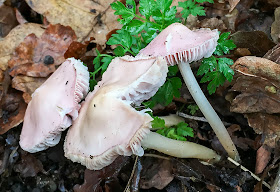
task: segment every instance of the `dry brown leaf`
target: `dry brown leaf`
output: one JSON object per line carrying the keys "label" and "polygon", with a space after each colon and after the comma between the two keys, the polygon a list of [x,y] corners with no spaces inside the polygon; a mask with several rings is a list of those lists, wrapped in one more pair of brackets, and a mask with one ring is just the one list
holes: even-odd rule
{"label": "dry brown leaf", "polygon": [[31,23],[27,23],[25,24],[19,25],[12,30],[5,38],[1,39],[0,40],[0,74],[1,74],[6,70],[8,66],[8,62],[10,59],[16,47],[23,41],[25,37],[31,33],[34,33],[37,37],[41,37],[42,33],[43,35],[44,29],[40,26],[42,25]]}
{"label": "dry brown leaf", "polygon": [[[110,4],[117,0],[105,0],[107,1],[99,0],[94,1],[88,0],[65,0],[67,1],[59,0],[51,0],[46,3],[46,2],[39,0],[30,0],[26,2],[32,9],[46,17],[51,24],[55,24],[59,23],[66,26],[70,26],[76,33],[79,42],[88,39],[90,33],[94,30],[97,36],[101,34],[98,33],[105,33],[106,36],[110,29],[106,29],[106,23],[103,27],[103,22],[107,19],[102,18],[110,8]],[[117,18],[116,16],[109,14],[110,22],[115,22],[113,18]],[[95,34],[92,35],[96,40]],[[98,29],[101,25],[101,29]]]}
{"label": "dry brown leaf", "polygon": [[13,91],[9,91],[2,99],[1,107],[2,109],[2,117],[0,120],[0,134],[4,134],[6,132],[10,129],[17,126],[18,125],[23,121],[24,116],[27,105],[23,100],[21,95],[23,95],[21,93]]}
{"label": "dry brown leaf", "polygon": [[265,169],[267,165],[270,160],[271,151],[264,145],[260,147],[257,151],[256,162],[255,169],[255,173],[258,174],[262,173],[264,169]]}
{"label": "dry brown leaf", "polygon": [[277,45],[267,52],[264,56],[264,58],[268,59],[278,64],[280,64],[280,43],[277,44]]}
{"label": "dry brown leaf", "polygon": [[274,13],[275,21],[272,23],[271,28],[271,36],[274,42],[277,43],[279,42],[280,36],[279,38],[280,32],[280,7],[276,8]]}
{"label": "dry brown leaf", "polygon": [[45,31],[42,35],[40,39],[34,34],[28,35],[20,45],[15,49],[15,54],[8,63],[10,69],[10,75],[14,77],[15,76],[21,74],[34,77],[46,77],[51,73],[55,71],[56,67],[65,61],[64,54],[67,50],[69,46],[76,38],[75,32],[69,27],[66,27],[58,24],[56,25],[50,25]]}
{"label": "dry brown leaf", "polygon": [[280,135],[280,106],[280,65],[277,64],[267,59],[250,56],[246,56],[241,58],[236,61],[232,67],[234,69],[240,73],[239,77],[237,77],[235,82],[231,90],[237,93],[237,95],[231,104],[231,111],[239,113],[243,113],[248,120],[248,124],[254,129],[257,134],[262,134],[264,139],[264,143],[272,147],[274,146]]}
{"label": "dry brown leaf", "polygon": [[235,33],[231,36],[231,37],[234,42],[238,48],[248,48],[248,50],[253,54],[251,55],[260,56],[264,56],[267,52],[268,50],[272,49],[275,45],[276,44],[272,42],[264,32],[260,31],[239,31]]}
{"label": "dry brown leaf", "polygon": [[14,27],[18,25],[18,24],[15,13],[14,9],[10,7],[3,5],[1,6],[0,4],[0,37],[5,37]]}
{"label": "dry brown leaf", "polygon": [[21,75],[17,76],[12,79],[12,87],[25,93],[24,98],[25,102],[26,100],[28,101],[34,91],[40,86],[44,83],[47,78],[42,77],[44,78],[37,77],[37,78]]}
{"label": "dry brown leaf", "polygon": [[229,2],[230,8],[229,12],[232,12],[233,10],[240,1],[241,0],[228,0]]}
{"label": "dry brown leaf", "polygon": [[218,29],[220,31],[225,31],[227,28],[223,21],[223,20],[216,18],[205,18],[207,19],[202,19],[204,20],[200,21],[199,27],[202,28]]}

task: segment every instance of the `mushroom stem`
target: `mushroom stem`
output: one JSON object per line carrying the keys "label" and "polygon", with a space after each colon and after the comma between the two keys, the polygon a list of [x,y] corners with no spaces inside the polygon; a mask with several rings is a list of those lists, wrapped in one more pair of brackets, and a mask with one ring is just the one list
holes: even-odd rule
{"label": "mushroom stem", "polygon": [[142,147],[153,149],[168,155],[180,158],[196,158],[206,160],[211,160],[218,161],[220,160],[220,156],[216,154],[216,152],[211,149],[195,143],[185,141],[181,141],[170,139],[159,134],[154,132],[150,132],[144,139],[141,143]]}
{"label": "mushroom stem", "polygon": [[219,140],[229,156],[237,161],[241,160],[240,159],[238,152],[227,131],[225,127],[217,114],[206,98],[201,89],[192,71],[189,63],[187,62],[179,62],[178,65],[180,71],[182,75],[186,85],[193,98],[206,118],[213,129]]}

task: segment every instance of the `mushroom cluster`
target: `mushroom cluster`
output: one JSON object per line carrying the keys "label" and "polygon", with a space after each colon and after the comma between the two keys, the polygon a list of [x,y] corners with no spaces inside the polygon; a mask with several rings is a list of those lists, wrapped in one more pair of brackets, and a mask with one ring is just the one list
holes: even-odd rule
{"label": "mushroom cluster", "polygon": [[[212,159],[219,160],[220,156],[210,149],[194,143],[169,139],[154,132],[150,132],[152,117],[146,113],[149,109],[141,109],[140,104],[154,95],[165,81],[168,70],[168,66],[177,63],[187,85],[195,100],[213,128],[221,142],[230,155],[238,159],[238,154],[223,124],[203,94],[197,83],[189,65],[191,62],[211,55],[215,49],[218,37],[218,32],[205,29],[191,31],[183,25],[177,23],[171,25],[163,31],[144,49],[136,57],[126,56],[113,59],[101,80],[87,96],[89,77],[87,69],[81,62],[74,59],[69,59],[58,68],[53,74],[32,96],[32,101],[28,104],[21,136],[20,144],[23,149],[30,152],[34,152],[45,149],[58,143],[62,131],[71,125],[73,120],[73,125],[69,128],[64,145],[65,156],[75,162],[81,163],[89,169],[99,170],[110,164],[120,155],[129,155],[133,154],[141,156],[145,153],[143,148],[151,148],[172,156],[184,158]],[[80,101],[86,96],[85,101],[80,105]],[[36,109],[34,105],[42,107]]]}

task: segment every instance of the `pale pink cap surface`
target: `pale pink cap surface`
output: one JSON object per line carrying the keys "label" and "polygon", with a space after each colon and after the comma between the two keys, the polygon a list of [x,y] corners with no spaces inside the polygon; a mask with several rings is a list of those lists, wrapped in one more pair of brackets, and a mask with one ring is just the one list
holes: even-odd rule
{"label": "pale pink cap surface", "polygon": [[162,56],[166,59],[169,64],[173,65],[181,61],[192,62],[203,58],[204,57],[210,57],[215,50],[219,36],[218,30],[202,29],[192,31],[182,24],[178,23],[174,23],[169,26],[165,29],[154,39],[143,49],[142,49],[138,55],[143,56],[143,55],[148,56]]}
{"label": "pale pink cap surface", "polygon": [[144,152],[141,146],[141,141],[150,130],[152,118],[146,112],[147,110],[138,111],[131,107],[131,103],[138,103],[143,100],[147,99],[151,97],[150,92],[156,92],[160,86],[164,83],[168,70],[166,61],[162,58],[135,58],[126,56],[121,58],[116,58],[112,61],[107,70],[103,75],[102,79],[96,86],[93,92],[89,93],[82,105],[79,116],[74,122],[73,126],[69,129],[66,137],[64,146],[65,156],[75,162],[79,162],[84,165],[89,169],[99,170],[113,162],[118,155],[130,155],[132,154],[143,155]]}
{"label": "pale pink cap surface", "polygon": [[32,99],[29,103],[25,114],[23,126],[20,138],[20,147],[24,150],[32,153],[43,150],[58,143],[61,136],[61,131],[63,131],[72,124],[72,119],[76,119],[78,116],[78,110],[81,108],[79,103],[85,96],[89,89],[89,72],[82,62],[73,58],[69,58],[32,94]]}

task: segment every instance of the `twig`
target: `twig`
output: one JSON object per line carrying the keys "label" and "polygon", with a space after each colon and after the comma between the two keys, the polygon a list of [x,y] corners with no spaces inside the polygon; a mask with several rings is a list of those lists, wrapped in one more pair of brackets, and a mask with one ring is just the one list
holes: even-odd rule
{"label": "twig", "polygon": [[159,155],[153,154],[144,154],[144,156],[149,157],[160,158],[161,159],[170,160],[171,158]]}
{"label": "twig", "polygon": [[232,163],[237,166],[241,166],[240,167],[242,170],[250,173],[250,175],[258,181],[261,181],[264,186],[265,186],[269,189],[271,188],[269,184],[267,182],[263,181],[262,182],[261,179],[259,177],[246,168],[231,158],[229,156],[227,159]]}
{"label": "twig", "polygon": [[274,182],[274,183],[271,188],[270,192],[280,192],[280,165],[278,171],[275,181]]}
{"label": "twig", "polygon": [[132,171],[130,177],[128,181],[125,189],[124,192],[130,192],[129,188],[131,188],[129,186],[135,171],[137,165],[138,157],[137,155],[136,157]]}
{"label": "twig", "polygon": [[200,121],[204,122],[208,122],[206,118],[202,117],[192,116],[181,112],[177,112],[177,115],[184,118],[189,119]]}

